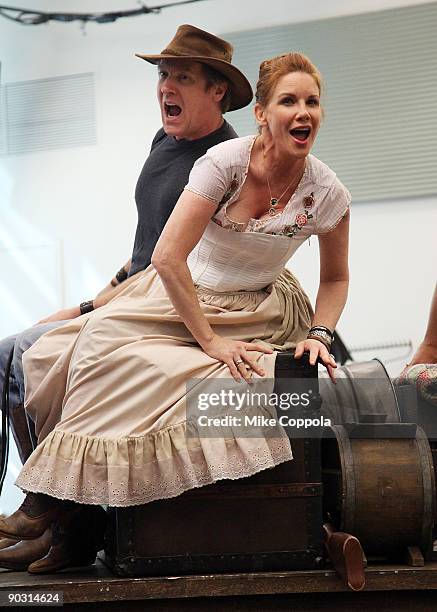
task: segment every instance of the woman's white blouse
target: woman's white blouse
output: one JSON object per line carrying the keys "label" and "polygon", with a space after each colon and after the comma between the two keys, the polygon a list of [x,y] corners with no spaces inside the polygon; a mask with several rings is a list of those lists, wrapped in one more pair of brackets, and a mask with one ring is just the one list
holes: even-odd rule
{"label": "woman's white blouse", "polygon": [[261,289],[274,282],[299,246],[311,235],[326,233],[334,229],[347,212],[351,199],[350,194],[329,167],[312,155],[307,156],[304,174],[297,188],[281,213],[262,221],[251,219],[247,224],[235,223],[227,214],[227,207],[237,200],[247,175],[252,147],[257,136],[249,136],[223,142],[213,147],[194,164],[185,189],[204,197],[217,205],[217,209],[199,242],[188,257],[188,265],[195,284],[220,292]]}

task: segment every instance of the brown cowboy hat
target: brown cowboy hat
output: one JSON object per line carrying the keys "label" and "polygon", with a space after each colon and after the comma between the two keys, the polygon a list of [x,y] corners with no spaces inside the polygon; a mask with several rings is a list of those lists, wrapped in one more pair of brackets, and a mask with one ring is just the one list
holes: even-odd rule
{"label": "brown cowboy hat", "polygon": [[137,53],[134,55],[156,65],[161,59],[187,59],[207,64],[225,76],[229,82],[231,98],[230,110],[236,110],[249,104],[253,96],[252,88],[249,82],[240,70],[231,64],[233,48],[231,44],[224,40],[194,26],[186,24],[179,27],[174,37],[167,47],[159,55],[149,55]]}

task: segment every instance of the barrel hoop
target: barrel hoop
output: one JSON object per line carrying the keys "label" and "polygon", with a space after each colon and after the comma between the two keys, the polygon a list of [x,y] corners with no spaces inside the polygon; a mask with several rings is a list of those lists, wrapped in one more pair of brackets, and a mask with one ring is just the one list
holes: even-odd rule
{"label": "barrel hoop", "polygon": [[425,555],[432,553],[432,534],[434,522],[436,517],[435,494],[435,477],[431,451],[428,439],[423,429],[418,426],[417,429],[416,440],[420,458],[423,487],[423,517],[420,544],[420,548]]}
{"label": "barrel hoop", "polygon": [[342,425],[335,425],[331,427],[336,436],[339,448],[339,454],[341,462],[342,484],[342,500],[341,523],[341,530],[350,533],[354,533],[356,497],[354,461],[351,444],[347,430]]}

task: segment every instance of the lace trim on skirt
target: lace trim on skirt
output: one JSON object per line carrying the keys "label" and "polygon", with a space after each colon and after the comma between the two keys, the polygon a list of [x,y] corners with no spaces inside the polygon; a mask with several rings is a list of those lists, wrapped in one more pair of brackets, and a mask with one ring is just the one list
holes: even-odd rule
{"label": "lace trim on skirt", "polygon": [[175,497],[188,490],[210,484],[222,479],[240,479],[292,459],[290,442],[283,429],[278,426],[278,437],[262,437],[261,430],[258,438],[203,438],[186,436],[188,423],[184,422],[173,427],[141,437],[107,439],[82,435],[54,429],[35,450],[21,471],[15,484],[25,491],[44,493],[62,499],[68,499],[85,504],[107,504],[120,507],[144,504],[155,500]]}

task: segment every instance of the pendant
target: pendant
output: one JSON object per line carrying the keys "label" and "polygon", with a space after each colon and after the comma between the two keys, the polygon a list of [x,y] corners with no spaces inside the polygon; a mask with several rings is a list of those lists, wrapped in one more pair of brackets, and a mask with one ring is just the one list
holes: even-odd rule
{"label": "pendant", "polygon": [[269,211],[268,211],[270,216],[272,216],[276,214],[276,211],[275,206],[277,205],[278,201],[278,199],[272,197],[270,200],[270,206]]}

